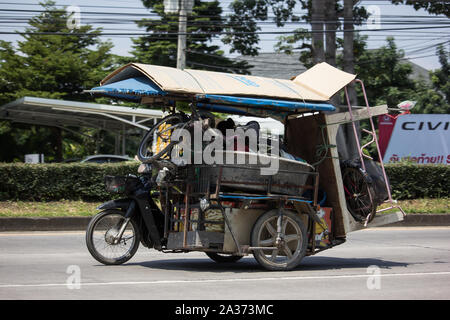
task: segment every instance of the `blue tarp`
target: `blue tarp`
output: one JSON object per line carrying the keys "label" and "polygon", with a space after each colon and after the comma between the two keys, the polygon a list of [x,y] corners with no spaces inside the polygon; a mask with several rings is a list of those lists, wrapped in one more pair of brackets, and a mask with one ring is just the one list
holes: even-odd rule
{"label": "blue tarp", "polygon": [[242,106],[263,107],[272,107],[283,108],[293,110],[302,109],[306,109],[314,111],[335,111],[335,107],[331,104],[319,103],[315,103],[299,102],[283,100],[277,100],[258,98],[240,97],[219,95],[215,95],[207,94],[208,95],[203,95],[203,99],[207,99],[208,103],[220,105],[238,105]]}
{"label": "blue tarp", "polygon": [[[311,110],[312,111],[334,111],[335,107],[331,104],[300,101],[276,100],[260,98],[229,96],[221,95],[205,94],[207,95],[196,95],[195,97],[198,101],[198,107],[213,111],[240,114],[251,114],[259,116],[285,115],[299,111]],[[89,92],[115,97],[121,99],[140,101],[142,96],[170,96],[170,93],[161,90],[156,84],[146,77],[136,77],[123,80],[97,87],[92,88]]]}
{"label": "blue tarp", "polygon": [[89,92],[96,92],[119,98],[131,99],[136,100],[140,100],[141,96],[148,96],[165,95],[167,94],[163,91],[155,84],[149,79],[145,77],[135,77],[101,86],[92,88]]}

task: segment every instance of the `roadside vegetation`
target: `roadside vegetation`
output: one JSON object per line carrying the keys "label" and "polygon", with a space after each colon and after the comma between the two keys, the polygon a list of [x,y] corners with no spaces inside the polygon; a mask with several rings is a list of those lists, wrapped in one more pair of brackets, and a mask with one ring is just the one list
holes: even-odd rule
{"label": "roadside vegetation", "polygon": [[[412,214],[416,213],[425,214],[450,214],[450,198],[425,198],[423,199],[417,199],[399,200],[397,204],[400,205],[406,214]],[[388,203],[380,206],[378,209],[385,208],[389,207],[391,205]],[[382,213],[390,213],[399,210],[393,209]]]}
{"label": "roadside vegetation", "polygon": [[96,208],[101,202],[94,202],[74,201],[65,200],[61,201],[44,202],[22,201],[0,201],[0,217],[57,217],[80,216],[91,216],[98,212]]}
{"label": "roadside vegetation", "polygon": [[[0,201],[0,217],[57,217],[80,216],[91,216],[98,212],[95,208],[102,202],[94,202],[74,201],[65,200],[61,201],[43,202],[21,201]],[[407,214],[421,213],[422,214],[450,214],[450,198],[438,198],[436,199],[427,198],[423,199],[403,200],[397,202]],[[387,203],[378,208],[388,207]]]}

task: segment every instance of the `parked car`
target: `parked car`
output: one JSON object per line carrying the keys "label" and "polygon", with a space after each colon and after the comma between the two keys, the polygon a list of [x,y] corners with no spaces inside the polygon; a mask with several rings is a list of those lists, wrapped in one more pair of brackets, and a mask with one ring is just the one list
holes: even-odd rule
{"label": "parked car", "polygon": [[88,156],[79,162],[84,163],[113,163],[127,161],[133,161],[133,159],[127,156],[120,155],[116,155],[105,154],[101,155],[94,155]]}

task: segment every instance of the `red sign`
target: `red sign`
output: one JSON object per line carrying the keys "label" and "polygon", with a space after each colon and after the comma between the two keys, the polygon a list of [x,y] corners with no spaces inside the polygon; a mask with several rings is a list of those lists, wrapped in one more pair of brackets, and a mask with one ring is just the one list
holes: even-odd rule
{"label": "red sign", "polygon": [[378,121],[379,119],[379,134],[378,132],[379,138],[379,144],[381,156],[381,158],[384,158],[384,155],[387,148],[395,125],[396,119],[387,115],[380,115]]}

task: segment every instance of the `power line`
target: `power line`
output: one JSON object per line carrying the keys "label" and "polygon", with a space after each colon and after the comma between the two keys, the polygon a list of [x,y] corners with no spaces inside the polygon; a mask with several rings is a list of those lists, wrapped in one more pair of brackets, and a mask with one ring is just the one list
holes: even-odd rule
{"label": "power line", "polygon": [[[254,62],[265,63],[272,65],[289,66],[293,63],[275,61],[271,60],[260,60],[253,58],[255,57],[250,57],[247,59],[240,57],[233,57],[219,56],[202,52],[191,50],[187,50],[187,52],[207,56],[213,57],[221,59],[228,59],[237,60],[241,62],[246,62],[250,63]],[[356,63],[361,64],[373,63],[375,61],[380,61],[383,59],[372,59],[368,60],[355,61]],[[427,46],[426,48],[431,49],[435,49],[439,45],[444,44],[450,42],[450,41],[447,41],[432,45],[431,47]],[[398,59],[400,60],[405,60],[422,58],[426,56],[418,56],[419,57],[403,58]],[[415,50],[408,53],[408,54],[421,52],[419,50]],[[268,53],[279,53],[277,52],[265,52]],[[436,56],[434,55],[430,55],[425,57]],[[211,66],[209,65],[202,65],[205,66]],[[423,50],[425,48],[422,48],[422,52]],[[429,50],[424,50],[427,51]]]}
{"label": "power line", "polygon": [[[410,23],[421,23],[420,19],[425,19],[430,20],[431,24],[432,20],[441,20],[442,22],[446,22],[447,17],[443,16],[429,16],[407,15],[381,15],[380,18],[385,22],[390,22],[397,23],[401,22]],[[154,12],[139,13],[133,12],[110,12],[88,11],[82,11],[82,15],[97,15],[124,16],[134,16],[145,17],[152,16],[161,17],[158,13]],[[44,13],[48,12],[47,10],[29,9],[0,9],[0,12],[4,12],[7,13],[11,12],[28,13]],[[215,15],[199,15],[194,12],[191,16],[193,18],[197,17],[201,18],[212,17],[218,17]],[[337,20],[322,20],[317,22],[326,23],[330,23],[343,22],[343,19],[339,19]],[[111,8],[112,9],[117,8],[121,8],[125,9],[130,7],[98,6],[89,6],[92,7]],[[286,21],[283,23],[305,23],[309,24],[311,22],[303,21]],[[56,9],[51,11],[62,13],[65,13],[65,10],[60,10]],[[275,19],[277,16],[268,16],[267,19]],[[254,20],[257,22],[267,22],[267,20]],[[412,20],[401,20],[404,19],[409,19],[412,18]],[[174,17],[179,15],[173,14]],[[149,9],[143,8],[141,8],[147,10]],[[355,22],[358,20],[354,20]]]}
{"label": "power line", "polygon": [[[309,34],[316,33],[313,31],[260,31],[252,32],[232,31],[234,32],[226,31],[218,31],[214,32],[197,32],[193,33],[185,32],[187,33],[171,32],[138,32],[126,33],[104,32],[97,34],[100,36],[110,36],[121,35],[138,36],[161,35],[198,35],[196,36],[205,35],[239,35],[256,34],[260,35],[267,34],[267,35],[276,34],[282,35],[283,34],[293,34],[300,33]],[[78,36],[91,35],[90,33],[76,32],[38,32],[18,31],[13,32],[0,32],[0,34],[7,34],[30,35],[50,35],[73,36]],[[369,30],[361,30],[347,31],[343,30],[339,32],[376,32],[385,31],[408,30],[440,29],[450,26],[450,24],[447,26],[419,27],[403,28],[389,28]],[[325,31],[316,31],[322,33],[327,33],[326,29]],[[332,30],[327,32],[333,32]]]}

